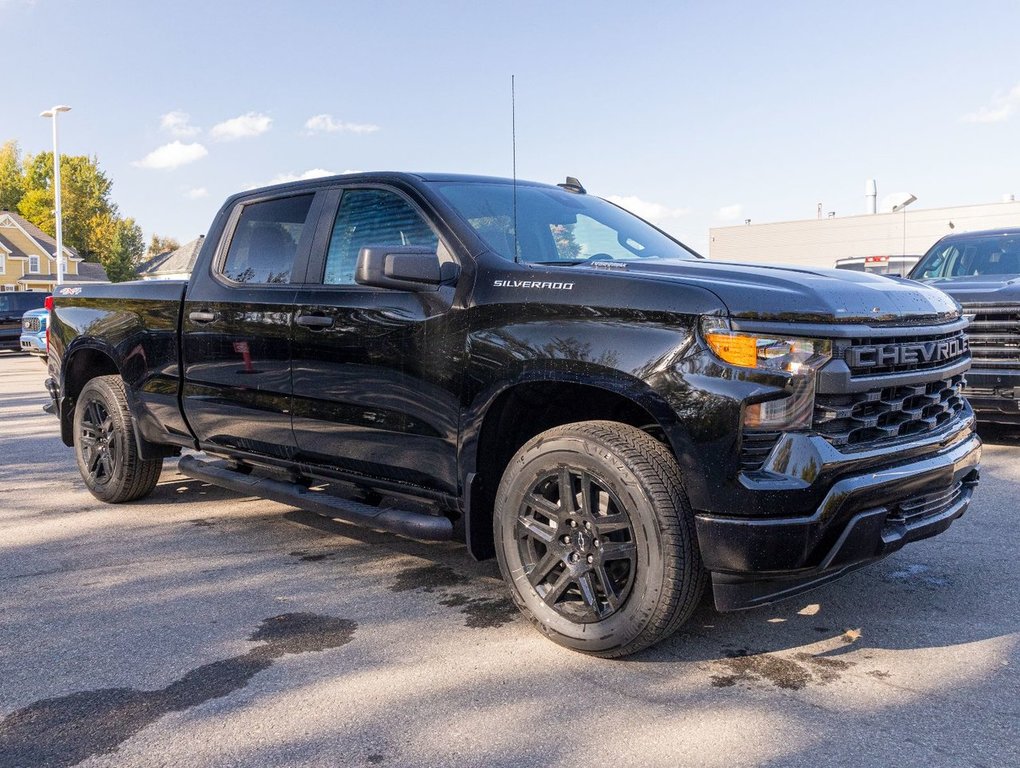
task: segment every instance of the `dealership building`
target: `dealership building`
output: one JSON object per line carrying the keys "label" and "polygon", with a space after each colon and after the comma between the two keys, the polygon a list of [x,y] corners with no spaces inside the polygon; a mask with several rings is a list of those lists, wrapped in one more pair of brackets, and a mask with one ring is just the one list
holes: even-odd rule
{"label": "dealership building", "polygon": [[[743,261],[823,267],[834,267],[837,260],[854,257],[922,255],[940,238],[948,234],[986,229],[1020,226],[1020,202],[1009,199],[1004,202],[941,208],[915,209],[907,205],[894,212],[818,218],[803,220],[710,228],[710,259],[722,261]],[[874,210],[873,192],[866,203],[869,209]]]}

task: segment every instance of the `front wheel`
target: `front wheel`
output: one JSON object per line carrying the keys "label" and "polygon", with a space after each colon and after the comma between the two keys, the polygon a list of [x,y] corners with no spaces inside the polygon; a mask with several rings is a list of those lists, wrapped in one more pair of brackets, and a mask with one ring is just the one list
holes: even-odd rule
{"label": "front wheel", "polygon": [[705,576],[696,540],[693,516],[683,490],[678,466],[667,448],[643,431],[621,423],[596,421],[565,425],[537,435],[517,452],[502,478],[495,505],[494,535],[499,566],[517,605],[543,633],[559,644],[594,655],[616,657],[634,653],[672,634],[693,613],[704,587]]}
{"label": "front wheel", "polygon": [[120,376],[110,375],[91,379],[83,388],[76,402],[73,421],[75,454],[79,470],[88,489],[98,499],[112,503],[131,501],[148,495],[156,485],[162,468],[162,459],[145,460],[139,457],[133,418],[129,409],[124,383]]}

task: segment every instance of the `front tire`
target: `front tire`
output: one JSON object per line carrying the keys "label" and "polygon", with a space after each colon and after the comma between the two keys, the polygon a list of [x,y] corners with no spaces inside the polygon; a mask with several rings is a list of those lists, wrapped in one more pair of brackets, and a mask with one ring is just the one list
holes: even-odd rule
{"label": "front tire", "polygon": [[87,488],[96,498],[109,503],[120,503],[139,499],[149,494],[157,483],[162,467],[163,459],[144,460],[138,454],[134,422],[129,407],[124,383],[119,375],[95,377],[85,384],[77,400],[73,421],[75,454],[78,467]]}
{"label": "front tire", "polygon": [[704,587],[705,575],[697,545],[692,512],[687,501],[675,459],[665,446],[637,428],[615,422],[595,421],[563,425],[534,437],[517,452],[504,474],[495,503],[494,538],[501,572],[519,609],[551,640],[573,649],[601,657],[619,657],[639,651],[669,636],[692,615]]}

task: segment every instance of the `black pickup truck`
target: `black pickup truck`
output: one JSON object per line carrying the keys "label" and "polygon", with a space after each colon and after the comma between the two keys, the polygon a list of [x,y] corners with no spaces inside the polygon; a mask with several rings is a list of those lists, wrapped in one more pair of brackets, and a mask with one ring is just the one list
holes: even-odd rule
{"label": "black pickup truck", "polygon": [[959,305],[939,290],[867,274],[713,263],[639,218],[586,192],[575,178],[557,186],[485,177],[373,172],[246,191],[227,200],[210,228],[190,280],[63,288],[53,302],[48,382],[66,444],[74,447],[84,481],[98,499],[124,503],[153,491],[164,459],[189,448],[177,466],[188,476],[367,526],[423,539],[461,539],[475,558],[496,556],[514,601],[543,633],[565,646],[608,657],[629,654],[670,634],[689,617],[709,579],[718,609],[748,608],[802,592],[945,529],[968,508],[979,473],[980,442],[962,389],[970,358]]}
{"label": "black pickup truck", "polygon": [[940,239],[925,255],[910,273],[911,277],[943,290],[959,302],[969,320],[968,337],[974,363],[967,375],[967,385],[964,393],[982,422],[1020,425],[1020,227],[952,234]]}

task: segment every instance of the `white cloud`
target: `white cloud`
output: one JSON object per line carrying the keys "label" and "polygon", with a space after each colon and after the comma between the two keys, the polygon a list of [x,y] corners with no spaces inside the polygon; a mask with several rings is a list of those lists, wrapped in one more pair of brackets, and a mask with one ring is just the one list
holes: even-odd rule
{"label": "white cloud", "polygon": [[646,201],[636,196],[627,196],[609,195],[606,199],[644,219],[654,224],[687,216],[692,212],[687,208],[673,208],[654,202]]}
{"label": "white cloud", "polygon": [[194,126],[190,124],[190,115],[181,111],[172,111],[161,116],[160,126],[162,130],[167,132],[174,136],[184,138],[191,138],[196,136],[201,133],[201,128]]}
{"label": "white cloud", "polygon": [[179,141],[175,141],[158,148],[147,155],[141,160],[133,162],[136,167],[160,170],[170,170],[193,162],[206,156],[208,152],[202,144],[196,143],[185,144]]}
{"label": "white cloud", "polygon": [[738,220],[742,218],[743,214],[743,209],[741,203],[719,207],[717,214],[718,219],[725,221]]}
{"label": "white cloud", "polygon": [[984,106],[976,111],[964,115],[962,119],[964,122],[981,123],[993,123],[1007,121],[1020,107],[1020,83],[1004,94],[1000,92],[994,96],[989,105]]}
{"label": "white cloud", "polygon": [[270,185],[317,178],[336,175],[336,172],[318,168],[314,168],[300,173],[282,173],[273,178],[269,183]]}
{"label": "white cloud", "polygon": [[195,200],[205,198],[209,196],[208,190],[204,187],[199,187],[188,190],[185,195],[188,199]]}
{"label": "white cloud", "polygon": [[320,114],[309,118],[304,125],[308,134],[323,132],[344,132],[358,134],[367,134],[376,132],[380,130],[379,126],[372,124],[347,122],[335,119],[331,114]]}
{"label": "white cloud", "polygon": [[250,112],[214,125],[209,133],[211,138],[218,141],[227,141],[257,136],[267,132],[272,124],[272,119],[266,115],[254,112]]}

